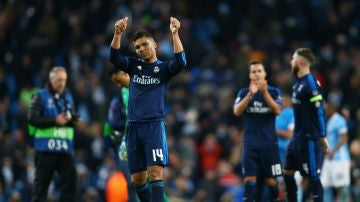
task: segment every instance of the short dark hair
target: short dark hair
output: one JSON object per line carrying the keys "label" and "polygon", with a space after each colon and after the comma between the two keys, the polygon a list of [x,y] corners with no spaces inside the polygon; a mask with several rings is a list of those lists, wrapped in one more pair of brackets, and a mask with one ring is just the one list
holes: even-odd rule
{"label": "short dark hair", "polygon": [[143,30],[140,30],[138,31],[133,34],[133,39],[134,43],[137,39],[144,37],[145,37],[149,38],[154,39],[151,33],[147,31]]}
{"label": "short dark hair", "polygon": [[264,62],[259,60],[253,60],[248,63],[248,67],[249,71],[251,67],[253,65],[259,64],[263,66],[264,71],[266,71],[265,68]]}
{"label": "short dark hair", "polygon": [[253,60],[248,63],[249,68],[251,65],[260,64],[264,66],[264,63],[262,61],[258,60]]}
{"label": "short dark hair", "polygon": [[299,48],[294,52],[301,56],[307,59],[311,64],[315,61],[315,57],[314,54],[311,49],[307,48]]}

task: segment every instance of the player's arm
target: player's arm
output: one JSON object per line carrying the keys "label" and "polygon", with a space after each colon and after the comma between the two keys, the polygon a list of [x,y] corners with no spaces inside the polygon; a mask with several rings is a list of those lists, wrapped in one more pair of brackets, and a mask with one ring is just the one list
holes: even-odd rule
{"label": "player's arm", "polygon": [[116,22],[114,26],[114,33],[113,38],[111,43],[111,47],[114,49],[120,49],[121,43],[121,38],[122,34],[126,29],[128,18],[129,17],[125,17],[125,18],[118,20]]}
{"label": "player's arm", "polygon": [[278,115],[281,113],[281,107],[272,97],[268,91],[266,91],[263,95],[264,98],[269,107],[273,113],[273,114]]}
{"label": "player's arm", "polygon": [[330,151],[330,147],[328,141],[326,137],[320,137],[320,141],[321,149],[324,154],[328,154]]}
{"label": "player's arm", "polygon": [[249,93],[247,93],[245,97],[238,103],[235,103],[233,110],[233,112],[235,116],[239,116],[244,112],[248,105],[252,97],[253,96]]}
{"label": "player's arm", "polygon": [[173,41],[173,45],[175,60],[170,63],[169,67],[169,71],[170,71],[172,75],[174,75],[178,73],[184,68],[186,67],[187,62],[186,57],[181,40],[180,39],[178,31],[179,31],[180,25],[181,27],[180,21],[173,17],[171,17],[170,20],[170,30],[172,35]]}
{"label": "player's arm", "polygon": [[173,42],[174,54],[179,53],[184,51],[183,46],[178,33],[180,26],[180,21],[173,17],[170,17],[170,30],[172,34]]}
{"label": "player's arm", "polygon": [[340,135],[340,139],[338,143],[335,147],[335,148],[330,151],[332,152],[329,152],[329,158],[332,159],[337,151],[348,141],[348,135],[347,133],[343,133],[341,134]]}
{"label": "player's arm", "polygon": [[309,102],[311,103],[312,109],[311,107],[312,113],[314,113],[316,115],[318,122],[319,133],[319,137],[326,137],[326,131],[325,127],[326,123],[325,118],[325,110],[323,104],[323,97],[321,91],[320,85],[318,81],[314,80],[309,80],[309,84],[307,85],[310,87],[306,87],[307,91],[307,93],[309,96]]}
{"label": "player's arm", "polygon": [[[251,84],[255,82],[250,82],[249,92],[244,96],[243,93],[244,95],[243,89],[239,91],[238,95],[235,101],[234,107],[233,108],[233,112],[235,116],[239,116],[244,112],[253,96],[256,93],[253,85]],[[253,87],[253,90],[251,90],[251,87]]]}
{"label": "player's arm", "polygon": [[[268,89],[267,81],[265,80],[261,81],[259,81],[260,83],[258,85],[259,90],[264,98],[266,102],[271,110],[273,114],[278,115],[281,113],[281,103],[276,102],[269,92]],[[278,92],[277,97],[280,96],[280,92]],[[279,102],[281,102],[280,99]]]}
{"label": "player's arm", "polygon": [[129,73],[128,67],[130,62],[128,58],[124,56],[122,56],[120,51],[121,43],[121,38],[122,34],[126,29],[128,17],[126,17],[124,18],[119,20],[115,23],[114,28],[114,33],[113,38],[111,43],[110,54],[110,60],[111,62],[115,67],[120,69],[128,73]]}
{"label": "player's arm", "polygon": [[346,143],[347,143],[348,139],[348,133],[347,133],[348,131],[346,126],[346,122],[345,121],[342,123],[343,127],[341,127],[338,131],[338,132],[340,136],[340,137],[339,141],[335,147],[335,148],[332,149],[330,153],[329,151],[329,158],[332,159],[336,152]]}
{"label": "player's arm", "polygon": [[291,138],[291,137],[293,134],[293,127],[290,127],[285,130],[281,130],[277,129],[276,132],[276,134],[280,137],[287,139]]}
{"label": "player's arm", "polygon": [[[328,154],[330,151],[330,147],[326,136],[325,123],[325,111],[323,105],[323,97],[321,93],[320,87],[315,85],[315,87],[316,88],[307,88],[309,89],[308,93],[310,94],[310,98],[309,100],[310,102],[313,106],[314,113],[317,115],[319,127],[319,132],[321,149],[324,154]],[[314,86],[314,85],[308,85],[310,86]]]}

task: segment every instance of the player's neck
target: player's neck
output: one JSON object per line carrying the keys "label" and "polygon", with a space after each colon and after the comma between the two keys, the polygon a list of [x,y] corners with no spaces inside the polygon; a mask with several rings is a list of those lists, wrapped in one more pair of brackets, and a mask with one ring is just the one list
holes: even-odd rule
{"label": "player's neck", "polygon": [[143,59],[143,62],[148,63],[153,63],[157,61],[158,60],[156,56],[155,56],[151,58],[146,60]]}
{"label": "player's neck", "polygon": [[306,67],[302,67],[304,68],[301,68],[297,74],[298,78],[300,78],[304,76],[305,75],[310,73],[310,69]]}

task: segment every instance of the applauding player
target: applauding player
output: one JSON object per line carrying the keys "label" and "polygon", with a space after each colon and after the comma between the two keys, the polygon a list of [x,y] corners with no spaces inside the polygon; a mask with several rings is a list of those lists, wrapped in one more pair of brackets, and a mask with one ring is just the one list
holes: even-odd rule
{"label": "applauding player", "polygon": [[276,115],[280,114],[282,102],[280,90],[276,87],[268,86],[266,78],[266,72],[263,63],[259,61],[250,62],[249,71],[250,83],[249,87],[243,88],[239,90],[234,106],[234,114],[237,116],[244,114],[245,122],[244,151],[243,156],[243,172],[245,184],[244,202],[255,200],[257,176],[263,176],[265,179],[265,183],[269,186],[271,200],[277,200],[278,196],[278,188],[276,178],[282,174],[280,159],[278,150],[276,130],[275,129],[275,119]]}

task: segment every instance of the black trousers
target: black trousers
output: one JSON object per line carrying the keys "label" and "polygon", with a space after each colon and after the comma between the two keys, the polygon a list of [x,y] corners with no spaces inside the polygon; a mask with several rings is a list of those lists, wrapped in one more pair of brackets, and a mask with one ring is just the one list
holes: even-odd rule
{"label": "black trousers", "polygon": [[32,197],[32,202],[43,202],[47,201],[47,194],[49,185],[53,177],[54,172],[57,172],[60,176],[60,186],[61,194],[58,202],[75,202],[76,190],[76,185],[77,173],[76,171],[73,157],[71,153],[60,153],[42,152],[36,151],[35,158],[35,165],[36,169],[35,176],[34,187]]}

